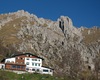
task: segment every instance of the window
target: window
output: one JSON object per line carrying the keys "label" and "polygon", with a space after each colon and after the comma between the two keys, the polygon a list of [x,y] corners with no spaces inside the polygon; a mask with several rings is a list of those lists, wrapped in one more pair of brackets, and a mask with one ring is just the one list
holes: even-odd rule
{"label": "window", "polygon": [[32,71],[35,71],[35,69],[32,69]]}
{"label": "window", "polygon": [[35,63],[35,66],[37,66],[37,63]]}
{"label": "window", "polygon": [[26,62],[26,65],[29,65],[29,62]]}
{"label": "window", "polygon": [[20,66],[17,66],[17,68],[20,68]]}
{"label": "window", "polygon": [[31,60],[34,61],[34,59]]}
{"label": "window", "polygon": [[37,60],[40,61],[40,59]]}
{"label": "window", "polygon": [[26,68],[27,72],[29,69],[30,68]]}
{"label": "window", "polygon": [[34,66],[34,63],[32,63],[32,66]]}
{"label": "window", "polygon": [[32,59],[32,61],[37,61],[37,59]]}
{"label": "window", "polygon": [[22,69],[24,69],[24,66],[21,66]]}
{"label": "window", "polygon": [[12,68],[16,68],[16,66],[14,65],[12,65]]}
{"label": "window", "polygon": [[11,67],[14,68],[21,68],[21,66],[12,65]]}
{"label": "window", "polygon": [[49,71],[52,72],[52,70]]}
{"label": "window", "polygon": [[39,69],[37,69],[37,72],[39,72]]}
{"label": "window", "polygon": [[21,60],[23,59],[22,57]]}
{"label": "window", "polygon": [[29,60],[29,58],[26,59]]}
{"label": "window", "polygon": [[9,59],[8,61],[7,59],[7,63],[10,63]]}
{"label": "window", "polygon": [[38,63],[38,66],[40,66],[40,63]]}
{"label": "window", "polygon": [[34,60],[37,61],[37,59]]}
{"label": "window", "polygon": [[43,68],[43,72],[48,72],[48,70],[44,69]]}

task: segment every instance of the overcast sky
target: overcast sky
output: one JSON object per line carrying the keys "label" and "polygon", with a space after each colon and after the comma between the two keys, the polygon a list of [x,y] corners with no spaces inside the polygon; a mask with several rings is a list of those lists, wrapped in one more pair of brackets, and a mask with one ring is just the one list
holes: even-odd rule
{"label": "overcast sky", "polygon": [[28,13],[32,13],[38,16],[38,17],[42,17],[48,19],[54,20],[54,21],[58,19],[61,15],[67,16],[71,18],[73,22],[74,26],[78,27],[83,26],[87,27],[98,26],[100,27],[100,0],[0,0],[0,14],[3,13],[14,12],[20,10],[24,10],[30,12]]}

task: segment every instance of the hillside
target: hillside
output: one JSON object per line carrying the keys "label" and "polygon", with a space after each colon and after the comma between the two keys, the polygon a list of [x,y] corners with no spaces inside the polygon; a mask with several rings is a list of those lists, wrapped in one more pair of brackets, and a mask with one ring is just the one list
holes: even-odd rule
{"label": "hillside", "polygon": [[30,52],[39,56],[43,57],[45,60],[43,65],[47,65],[54,69],[54,74],[57,76],[63,76],[61,77],[69,76],[73,78],[74,80],[74,78],[82,76],[84,72],[89,73],[87,72],[96,71],[96,67],[100,57],[100,28],[95,27],[91,28],[84,28],[86,27],[77,28],[73,25],[72,20],[67,16],[62,16],[55,21],[49,20],[50,19],[38,18],[36,15],[32,14],[29,13],[23,10],[19,10],[19,11],[11,13],[5,14],[1,14],[0,17],[0,59],[4,58],[5,57],[11,56],[12,54],[16,54],[20,52]]}
{"label": "hillside", "polygon": [[[35,74],[18,74],[11,72],[5,71],[1,71],[0,69],[0,80],[62,80],[62,79],[63,78],[55,77],[49,75]],[[68,78],[64,79],[63,80],[66,80]],[[68,79],[68,80],[69,80],[70,79]]]}

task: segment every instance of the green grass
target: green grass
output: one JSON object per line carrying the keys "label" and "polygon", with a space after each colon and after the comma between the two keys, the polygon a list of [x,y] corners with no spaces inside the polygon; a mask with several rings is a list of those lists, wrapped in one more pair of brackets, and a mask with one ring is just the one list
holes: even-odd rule
{"label": "green grass", "polygon": [[[0,70],[0,80],[62,80],[62,78],[60,78],[48,75],[44,74],[31,74],[27,73],[23,74],[17,74],[12,72]],[[63,78],[63,80],[64,80],[64,79]],[[65,78],[65,80],[66,80],[66,79]]]}

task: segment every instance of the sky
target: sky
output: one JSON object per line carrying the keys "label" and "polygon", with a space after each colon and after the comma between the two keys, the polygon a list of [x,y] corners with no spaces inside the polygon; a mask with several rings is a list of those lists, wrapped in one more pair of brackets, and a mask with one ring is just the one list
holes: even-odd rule
{"label": "sky", "polygon": [[77,27],[81,27],[82,26],[90,28],[91,27],[96,26],[100,27],[100,0],[0,0],[0,14],[4,13],[15,12],[19,10],[24,10],[29,12],[30,13],[34,14],[39,17],[41,17],[55,21],[61,16],[63,16],[61,15],[67,16],[71,18],[73,22],[73,25]]}

